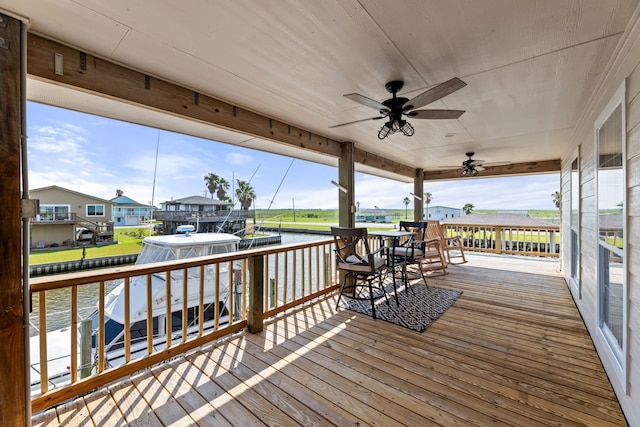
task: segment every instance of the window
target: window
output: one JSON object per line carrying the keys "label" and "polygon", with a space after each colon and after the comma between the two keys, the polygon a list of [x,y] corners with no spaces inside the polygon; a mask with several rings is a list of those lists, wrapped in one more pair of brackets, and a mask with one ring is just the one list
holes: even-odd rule
{"label": "window", "polygon": [[86,208],[87,212],[86,215],[89,217],[101,217],[105,216],[105,206],[101,204],[88,204]]}
{"label": "window", "polygon": [[39,221],[68,221],[73,219],[70,213],[70,205],[62,205],[42,204],[40,207]]}
{"label": "window", "polygon": [[579,215],[580,195],[580,180],[578,155],[576,155],[571,163],[570,176],[570,201],[571,205],[570,220],[570,232],[571,236],[570,249],[571,262],[570,266],[571,282],[577,292],[578,298],[581,298],[581,292],[579,278],[579,271],[580,267],[579,263],[580,255]]}
{"label": "window", "polygon": [[626,210],[625,125],[625,106],[624,99],[625,87],[623,83],[597,121],[595,130],[596,148],[597,254],[596,270],[597,288],[597,307],[598,337],[603,340],[609,350],[607,356],[615,370],[614,378],[618,380],[622,388],[626,390],[627,315],[626,246],[626,233],[625,226]]}

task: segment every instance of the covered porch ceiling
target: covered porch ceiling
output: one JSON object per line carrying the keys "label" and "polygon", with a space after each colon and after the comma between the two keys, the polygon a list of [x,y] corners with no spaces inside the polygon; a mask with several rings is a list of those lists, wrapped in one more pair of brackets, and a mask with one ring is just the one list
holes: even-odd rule
{"label": "covered porch ceiling", "polygon": [[[410,169],[424,169],[426,179],[458,177],[457,171],[442,166],[459,166],[470,150],[487,162],[508,162],[525,165],[537,162],[555,165],[571,148],[574,131],[587,109],[631,17],[638,12],[638,0],[601,1],[537,0],[522,1],[498,0],[436,0],[230,1],[192,0],[185,2],[162,0],[147,2],[83,0],[0,0],[0,12],[26,20],[30,34],[56,41],[93,56],[229,104],[236,107],[334,141],[352,141],[360,151],[407,167],[403,170],[358,164],[355,170],[411,182]],[[243,129],[225,128],[116,99],[74,89],[81,76],[66,83],[28,72],[28,96],[30,100],[336,166],[338,157],[325,151],[283,142]],[[460,118],[444,120],[408,119],[415,129],[413,138],[398,133],[379,141],[377,134],[384,120],[367,121],[330,129],[336,124],[378,116],[378,112],[343,96],[355,92],[379,102],[390,97],[384,83],[393,80],[405,81],[400,95],[411,98],[453,77],[460,77],[468,86],[422,108],[466,110]],[[504,167],[496,173],[510,173]]]}

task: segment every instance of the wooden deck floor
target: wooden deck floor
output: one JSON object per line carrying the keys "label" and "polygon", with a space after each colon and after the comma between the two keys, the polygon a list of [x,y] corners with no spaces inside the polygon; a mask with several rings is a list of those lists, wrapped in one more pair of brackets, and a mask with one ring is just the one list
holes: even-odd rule
{"label": "wooden deck floor", "polygon": [[459,300],[422,334],[348,311],[334,311],[335,299],[325,300],[270,323],[261,335],[243,334],[136,375],[127,380],[34,416],[34,425],[123,425],[150,426],[295,425],[384,426],[467,425],[518,426],[583,425],[594,426],[627,425],[578,312],[554,261],[503,256],[471,255],[469,264],[451,267],[449,275],[429,280],[431,285],[464,291]]}

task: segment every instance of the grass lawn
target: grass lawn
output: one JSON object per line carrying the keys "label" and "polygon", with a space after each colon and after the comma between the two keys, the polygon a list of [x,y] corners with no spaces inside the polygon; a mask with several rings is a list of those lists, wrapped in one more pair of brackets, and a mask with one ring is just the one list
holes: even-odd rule
{"label": "grass lawn", "polygon": [[[141,243],[145,233],[149,233],[147,229],[117,229],[113,230],[115,234],[114,238],[118,243],[99,247],[94,246],[86,247],[85,258],[96,258],[129,254],[139,253],[142,247]],[[29,258],[30,265],[42,264],[77,260],[82,259],[83,251],[83,247],[77,248],[64,248],[40,250],[31,252]]]}

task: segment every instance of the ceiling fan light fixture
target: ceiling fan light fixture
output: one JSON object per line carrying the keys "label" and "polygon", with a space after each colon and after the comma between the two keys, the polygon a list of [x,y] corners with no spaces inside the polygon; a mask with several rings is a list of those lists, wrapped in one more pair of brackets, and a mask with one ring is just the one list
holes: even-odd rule
{"label": "ceiling fan light fixture", "polygon": [[400,128],[400,129],[406,137],[407,136],[413,136],[415,131],[413,127],[408,122],[404,121],[404,123]]}
{"label": "ceiling fan light fixture", "polygon": [[389,134],[393,133],[392,128],[392,123],[390,122],[385,122],[379,131],[378,136],[379,139],[385,139]]}

